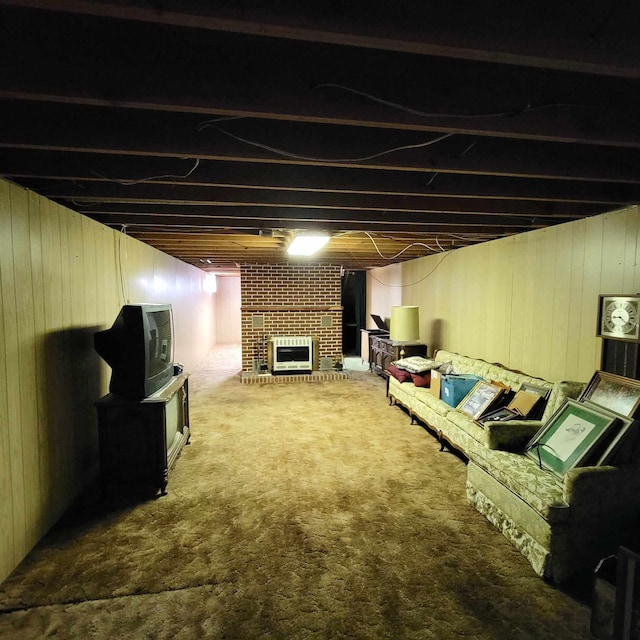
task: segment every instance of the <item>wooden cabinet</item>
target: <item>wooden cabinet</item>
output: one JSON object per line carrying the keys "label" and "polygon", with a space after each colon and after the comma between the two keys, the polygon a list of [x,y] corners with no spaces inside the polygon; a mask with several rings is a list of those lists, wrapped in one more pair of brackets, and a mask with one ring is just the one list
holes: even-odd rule
{"label": "wooden cabinet", "polygon": [[413,356],[417,355],[426,357],[427,353],[427,345],[418,342],[402,343],[394,342],[387,336],[370,335],[370,368],[378,373],[384,370],[394,361],[400,359],[400,351],[403,350],[405,357]]}
{"label": "wooden cabinet", "polygon": [[166,386],[142,401],[137,401],[110,394],[106,395],[95,403],[98,415],[101,476],[103,490],[108,491],[111,487],[120,486],[142,491],[150,489],[165,495],[169,472],[182,448],[189,441],[189,408],[188,373],[183,373],[173,378]]}
{"label": "wooden cabinet", "polygon": [[380,329],[361,329],[361,338],[360,351],[362,362],[371,362],[371,337],[376,335],[383,337],[388,337],[390,332]]}

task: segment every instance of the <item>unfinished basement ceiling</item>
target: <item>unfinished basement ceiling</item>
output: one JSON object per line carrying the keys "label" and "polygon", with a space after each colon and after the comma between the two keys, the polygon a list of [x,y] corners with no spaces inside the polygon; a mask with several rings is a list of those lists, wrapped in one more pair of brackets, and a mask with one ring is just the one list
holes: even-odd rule
{"label": "unfinished basement ceiling", "polygon": [[281,263],[287,261],[285,246],[294,230],[330,231],[333,239],[313,261],[366,269],[603,213],[640,202],[640,3],[514,2],[376,3],[357,1],[324,3],[217,1],[102,2],[98,0],[0,1],[0,175],[205,270],[228,269],[246,263]]}

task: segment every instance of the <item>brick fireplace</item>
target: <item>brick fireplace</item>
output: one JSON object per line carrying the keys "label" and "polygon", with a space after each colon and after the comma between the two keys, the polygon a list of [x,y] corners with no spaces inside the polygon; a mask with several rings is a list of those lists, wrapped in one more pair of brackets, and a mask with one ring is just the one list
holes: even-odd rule
{"label": "brick fireplace", "polygon": [[334,364],[342,360],[342,349],[341,266],[306,265],[243,265],[241,272],[242,371],[252,371],[254,357],[266,354],[265,338],[278,335],[311,336],[318,341],[318,357],[313,366],[317,370],[320,358],[329,358]]}

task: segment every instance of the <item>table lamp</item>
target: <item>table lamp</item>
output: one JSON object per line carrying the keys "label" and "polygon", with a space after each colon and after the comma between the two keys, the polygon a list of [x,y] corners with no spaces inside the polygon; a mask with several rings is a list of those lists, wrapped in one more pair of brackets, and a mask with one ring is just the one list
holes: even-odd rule
{"label": "table lamp", "polygon": [[[390,338],[393,342],[402,343],[406,343],[419,341],[420,337],[419,322],[419,306],[393,306],[391,310],[391,315]],[[404,358],[404,350],[402,347],[400,351],[400,356]]]}

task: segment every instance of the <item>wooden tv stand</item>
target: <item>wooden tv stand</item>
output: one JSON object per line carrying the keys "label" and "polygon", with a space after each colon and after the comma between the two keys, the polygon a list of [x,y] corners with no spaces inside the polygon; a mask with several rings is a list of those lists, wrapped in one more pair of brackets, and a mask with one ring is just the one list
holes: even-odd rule
{"label": "wooden tv stand", "polygon": [[112,487],[119,486],[139,490],[151,489],[165,496],[169,471],[175,462],[182,448],[189,440],[189,408],[188,373],[183,373],[173,377],[171,381],[157,392],[142,400],[132,400],[109,393],[95,403],[98,415],[99,440],[102,488],[105,493]]}

